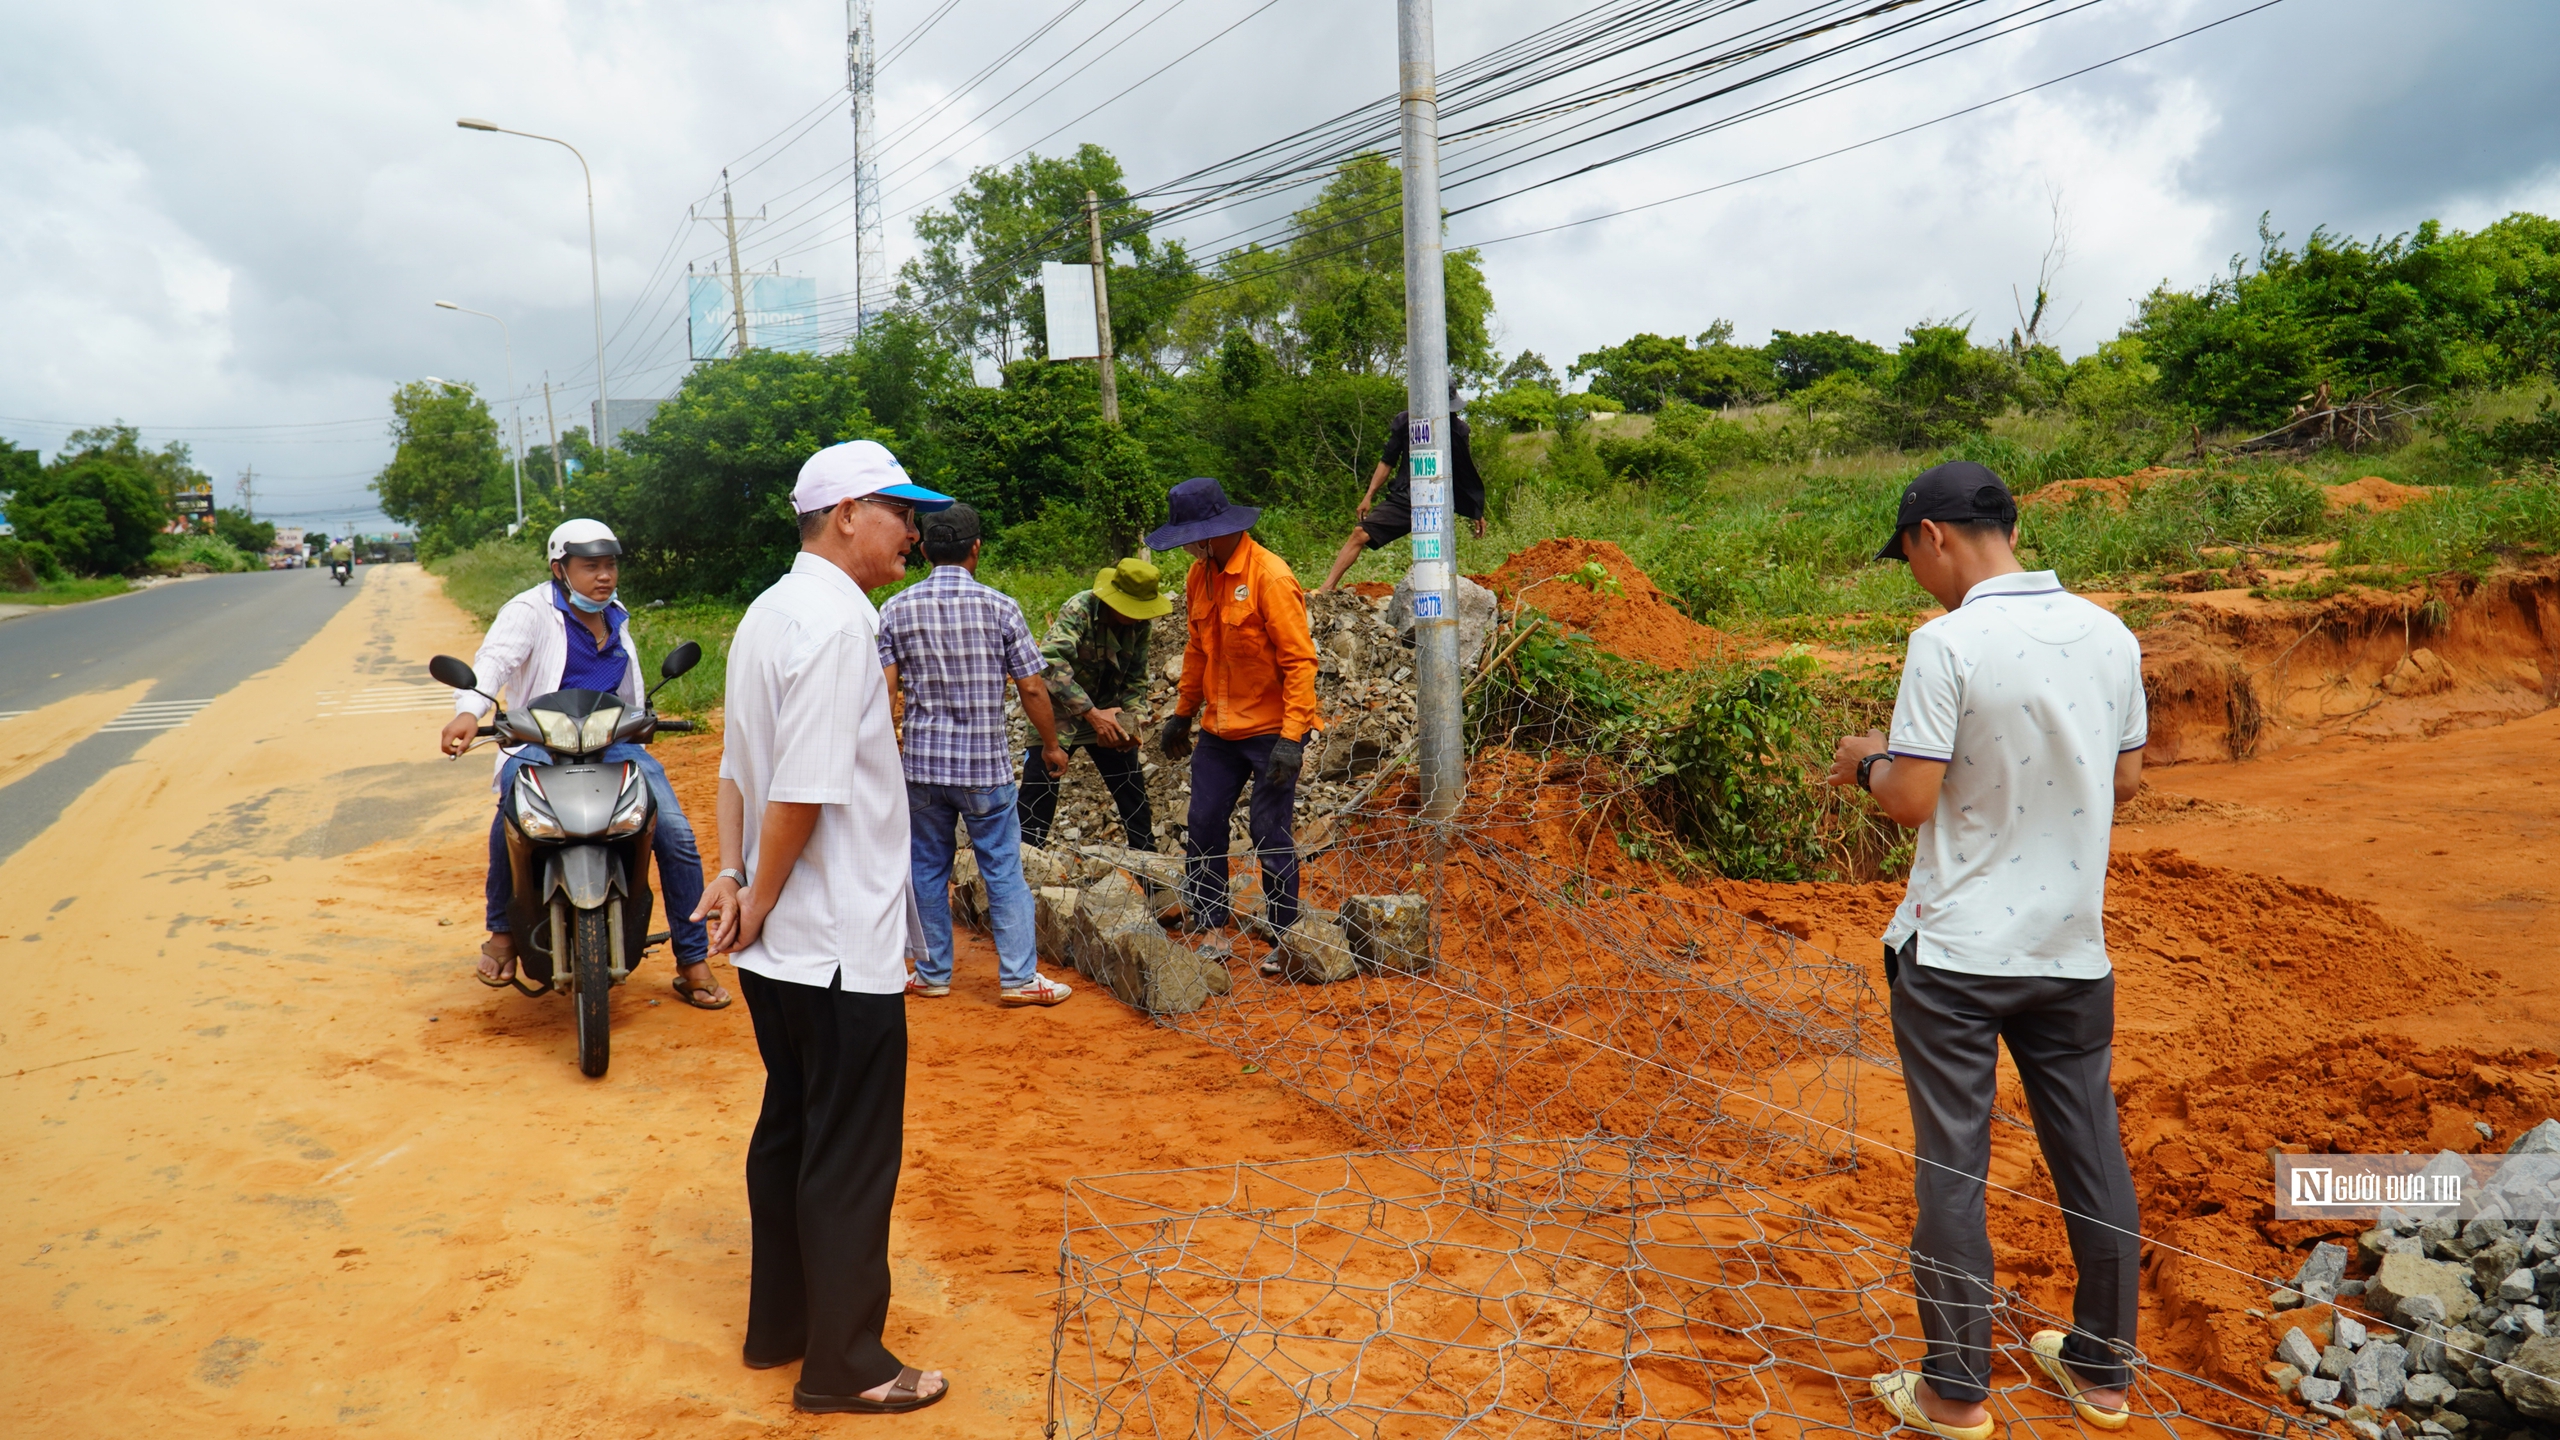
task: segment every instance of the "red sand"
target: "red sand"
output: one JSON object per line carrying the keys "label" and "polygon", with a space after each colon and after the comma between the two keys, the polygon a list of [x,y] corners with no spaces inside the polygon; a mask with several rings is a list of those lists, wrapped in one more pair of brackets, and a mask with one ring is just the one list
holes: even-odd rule
{"label": "red sand", "polygon": [[[1507,606],[1522,605],[1542,611],[1560,624],[1589,635],[1600,647],[1623,657],[1666,668],[1682,668],[1735,650],[1735,643],[1717,631],[1692,621],[1667,599],[1646,573],[1613,544],[1565,537],[1547,540],[1510,556],[1499,570],[1484,579]],[[1566,579],[1596,561],[1615,583],[1620,593]]]}

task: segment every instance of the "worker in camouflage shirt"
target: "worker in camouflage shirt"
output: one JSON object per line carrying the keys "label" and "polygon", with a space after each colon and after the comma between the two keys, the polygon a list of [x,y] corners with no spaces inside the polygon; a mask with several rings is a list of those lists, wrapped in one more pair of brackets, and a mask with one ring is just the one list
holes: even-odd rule
{"label": "worker in camouflage shirt", "polygon": [[[1071,756],[1080,749],[1090,754],[1116,806],[1130,847],[1152,852],[1156,846],[1149,800],[1138,749],[1148,681],[1146,667],[1152,621],[1172,610],[1156,566],[1132,557],[1098,572],[1093,588],[1072,597],[1060,607],[1041,647],[1062,747]],[[1024,843],[1045,847],[1053,823],[1062,775],[1051,773],[1036,747],[1026,753],[1020,801]]]}

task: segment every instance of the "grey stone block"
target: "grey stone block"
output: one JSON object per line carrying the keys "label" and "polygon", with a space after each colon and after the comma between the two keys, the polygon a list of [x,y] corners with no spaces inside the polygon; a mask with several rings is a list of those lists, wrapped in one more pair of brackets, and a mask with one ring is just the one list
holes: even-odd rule
{"label": "grey stone block", "polygon": [[2493,1239],[2476,1246],[2470,1262],[2476,1290],[2484,1296],[2498,1295],[2501,1283],[2521,1265],[2523,1248],[2517,1239],[2504,1233],[2502,1228]]}
{"label": "grey stone block", "polygon": [[2348,1377],[2355,1358],[2355,1353],[2333,1343],[2323,1349],[2316,1373],[2322,1378],[2343,1380]]}
{"label": "grey stone block", "polygon": [[2536,1276],[2534,1270],[2520,1267],[2510,1272],[2497,1283],[2496,1292],[2500,1299],[2513,1303],[2529,1302],[2536,1292]]}
{"label": "grey stone block", "polygon": [[[1459,634],[1459,662],[1462,670],[1471,667],[1484,649],[1499,620],[1499,601],[1491,590],[1461,575],[1453,577]],[[1400,580],[1390,600],[1388,618],[1400,637],[1410,645],[1415,628],[1409,579]]]}
{"label": "grey stone block", "polygon": [[2315,1286],[2326,1286],[2333,1294],[2345,1275],[2349,1257],[2347,1247],[2324,1240],[2317,1244],[2305,1260],[2292,1282],[2294,1287],[2307,1292]]}
{"label": "grey stone block", "polygon": [[2446,1408],[2476,1421],[2503,1429],[2513,1429],[2519,1421],[2516,1413],[2497,1389],[2484,1387],[2465,1387],[2458,1389]]}
{"label": "grey stone block", "polygon": [[2369,1302],[2367,1308],[2379,1313],[2396,1315],[2402,1300],[2419,1295],[2432,1295],[2444,1308],[2446,1321],[2459,1322],[2474,1309],[2474,1300],[2466,1282],[2466,1268],[2409,1254],[2386,1254],[2369,1280],[2365,1299]]}
{"label": "grey stone block", "polygon": [[2340,1381],[2305,1375],[2297,1384],[2296,1394],[2306,1403],[2311,1405],[2333,1404],[2343,1388]]}
{"label": "grey stone block", "polygon": [[2420,1374],[2408,1377],[2404,1389],[2404,1399],[2407,1404],[2433,1409],[2441,1407],[2453,1397],[2456,1388],[2451,1381],[2435,1374]]}
{"label": "grey stone block", "polygon": [[1277,952],[1281,977],[1296,984],[1335,983],[1355,977],[1359,970],[1338,919],[1321,911],[1308,910],[1280,937]]}
{"label": "grey stone block", "polygon": [[2333,1318],[2332,1342],[2350,1350],[2359,1350],[2366,1344],[2369,1337],[2366,1327],[2352,1316],[2338,1311]]}
{"label": "grey stone block", "polygon": [[2431,1293],[2403,1297],[2392,1311],[2392,1318],[2403,1327],[2414,1331],[2429,1323],[2441,1324],[2448,1318],[2441,1297]]}
{"label": "grey stone block", "polygon": [[2560,1119],[2546,1118],[2520,1135],[2507,1149],[2510,1155],[2549,1154],[2560,1155]]}
{"label": "grey stone block", "polygon": [[1430,912],[1426,898],[1418,894],[1356,895],[1346,900],[1340,913],[1346,940],[1357,963],[1373,971],[1413,974],[1425,973],[1431,966]]}
{"label": "grey stone block", "polygon": [[1043,958],[1057,964],[1072,966],[1067,944],[1069,923],[1074,916],[1081,893],[1069,886],[1046,886],[1033,891],[1036,951]]}
{"label": "grey stone block", "polygon": [[2357,1353],[2348,1378],[2359,1404],[2376,1412],[2384,1411],[2399,1403],[2405,1388],[2405,1350],[2395,1343],[2377,1340],[2369,1343]]}
{"label": "grey stone block", "polygon": [[2275,1357],[2307,1376],[2315,1374],[2320,1364],[2320,1351],[2299,1327],[2287,1330],[2275,1349]]}
{"label": "grey stone block", "polygon": [[2499,1371],[2499,1386],[2507,1402],[2524,1417],[2543,1422],[2560,1421],[2560,1338],[2538,1337],[2525,1342],[2508,1357],[2506,1366]]}

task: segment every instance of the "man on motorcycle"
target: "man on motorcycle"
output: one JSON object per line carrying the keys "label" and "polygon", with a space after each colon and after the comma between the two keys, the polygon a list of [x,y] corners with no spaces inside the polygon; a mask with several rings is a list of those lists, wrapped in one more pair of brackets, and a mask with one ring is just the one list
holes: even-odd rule
{"label": "man on motorcycle", "polygon": [[[552,530],[548,542],[551,579],[512,598],[501,608],[473,661],[482,685],[516,706],[563,688],[617,693],[635,708],[644,701],[640,667],[627,635],[628,613],[615,601],[620,545],[608,526],[592,519],[572,519]],[[653,793],[658,813],[653,841],[678,974],[673,988],[688,1003],[702,1009],[723,1009],[732,1002],[708,971],[708,930],[692,916],[704,887],[694,832],[658,761],[641,745],[624,743],[606,749],[603,760],[635,762]],[[509,985],[517,960],[506,914],[512,881],[502,813],[493,818],[486,895],[487,937],[477,969],[481,982],[499,989]],[[441,732],[444,752],[459,756],[492,707],[483,695],[467,690],[455,692],[457,713]],[[523,765],[548,762],[548,751],[527,744],[510,750],[499,766],[493,789],[502,797]]]}

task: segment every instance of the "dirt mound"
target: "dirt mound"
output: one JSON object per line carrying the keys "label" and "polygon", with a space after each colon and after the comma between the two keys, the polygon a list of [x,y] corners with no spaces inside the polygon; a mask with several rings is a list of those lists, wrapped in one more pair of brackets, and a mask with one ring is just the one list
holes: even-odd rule
{"label": "dirt mound", "polygon": [[[1499,570],[1483,579],[1507,606],[1523,604],[1539,609],[1564,626],[1587,634],[1602,648],[1622,657],[1665,668],[1683,668],[1737,649],[1723,634],[1693,621],[1674,607],[1647,575],[1614,544],[1558,536],[1511,555]],[[1572,578],[1594,563],[1606,572],[1611,584],[1585,584]]]}
{"label": "dirt mound", "polygon": [[2323,487],[2325,509],[2332,515],[2359,508],[2375,512],[2388,512],[2438,493],[2433,487],[2401,485],[2378,476],[2366,476],[2351,482]]}
{"label": "dirt mound", "polygon": [[2083,478],[2056,481],[2040,487],[2020,499],[2020,508],[2067,508],[2083,495],[2097,495],[2108,509],[2120,513],[2126,511],[2141,492],[2154,484],[2196,473],[2190,470],[2154,466],[2125,476]]}
{"label": "dirt mound", "polygon": [[[2274,1398],[2261,1368],[2279,1333],[2261,1316],[2266,1291],[2245,1276],[2290,1276],[2313,1244],[2325,1239],[2352,1245],[2366,1221],[2285,1222],[2273,1218],[2270,1153],[2418,1153],[2501,1149],[2524,1129],[2560,1111],[2560,1056],[2537,1048],[2482,1054],[2463,1047],[2410,1052],[2403,1043],[2366,1033],[2309,1048],[2274,1049],[2191,1078],[2138,1080],[2118,1086],[2124,1134],[2148,1232],[2189,1254],[2163,1253],[2151,1269],[2169,1326],[2166,1342],[2211,1377],[2245,1392]],[[2309,1312],[2283,1312],[2274,1323],[2299,1324]]]}

